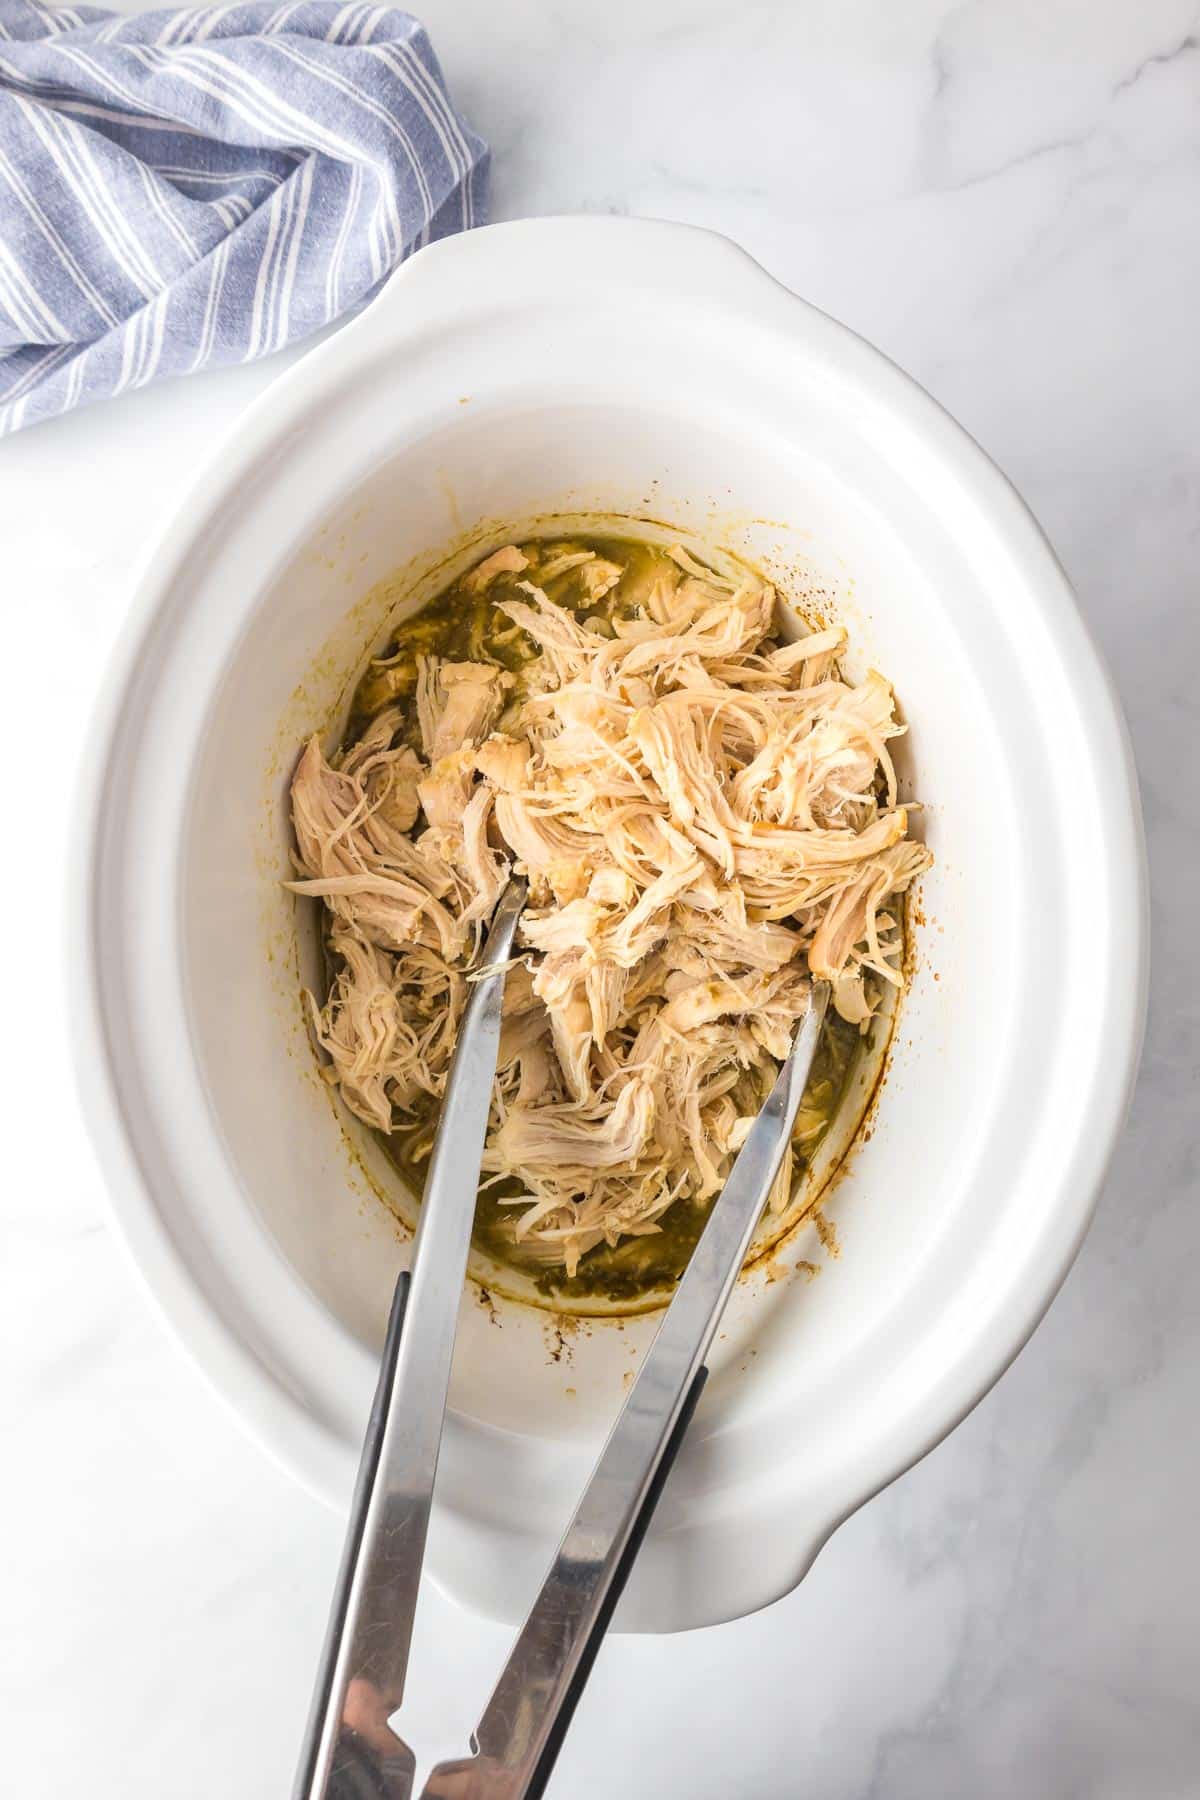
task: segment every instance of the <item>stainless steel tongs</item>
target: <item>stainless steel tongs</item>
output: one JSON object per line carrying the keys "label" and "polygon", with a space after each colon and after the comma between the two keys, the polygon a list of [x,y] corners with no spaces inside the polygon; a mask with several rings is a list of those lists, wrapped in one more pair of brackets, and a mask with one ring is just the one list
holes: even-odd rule
{"label": "stainless steel tongs", "polygon": [[[460,1295],[463,1286],[499,1041],[504,976],[525,894],[524,884],[514,880],[501,898],[463,1018],[424,1195],[411,1268],[398,1279],[293,1800],[412,1800],[414,1755],[388,1723],[401,1704],[444,1416]],[[725,1183],[475,1732],[470,1757],[437,1765],[422,1788],[422,1800],[522,1800],[542,1794],[591,1667],[706,1379],[704,1360],[787,1147],[816,1048],[830,990],[815,982],[809,1009],[780,1073]]]}

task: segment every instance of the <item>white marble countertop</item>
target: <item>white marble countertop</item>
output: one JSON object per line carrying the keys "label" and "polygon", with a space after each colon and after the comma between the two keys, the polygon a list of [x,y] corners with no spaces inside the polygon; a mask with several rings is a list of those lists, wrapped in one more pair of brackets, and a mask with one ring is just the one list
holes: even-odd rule
{"label": "white marble countertop", "polygon": [[[1156,932],[1148,1047],[1133,1114],[1089,1240],[1050,1316],[1012,1370],[954,1437],[838,1532],[799,1591],[757,1618],[684,1638],[607,1643],[551,1789],[584,1800],[660,1795],[985,1800],[1181,1800],[1200,1791],[1200,1562],[1196,1549],[1200,1243],[1196,1149],[1200,847],[1193,769],[1200,645],[1200,17],[1178,0],[1046,0],[1046,4],[770,0],[741,8],[688,0],[433,0],[423,11],[460,102],[495,146],[494,216],[581,209],[645,213],[705,222],[738,238],[781,279],[866,334],[933,390],[1007,469],[1050,531],[1113,668],[1131,724],[1145,796]],[[4,1790],[25,1800],[191,1800],[286,1793],[342,1528],[256,1450],[158,1327],[102,1219],[98,1175],[78,1118],[64,1048],[70,1014],[58,957],[66,809],[81,729],[141,554],[199,461],[279,363],[162,388],[26,434],[0,450],[0,535],[10,767],[3,846],[6,929],[4,1246],[0,1266],[4,1630],[0,1633]],[[420,1619],[410,1698],[425,1752],[458,1746],[505,1648],[506,1636],[431,1596]]]}

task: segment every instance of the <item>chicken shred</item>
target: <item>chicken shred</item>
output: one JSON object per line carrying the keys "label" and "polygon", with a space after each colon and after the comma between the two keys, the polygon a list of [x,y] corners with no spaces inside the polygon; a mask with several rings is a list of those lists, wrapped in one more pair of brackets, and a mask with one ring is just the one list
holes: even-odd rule
{"label": "chicken shred", "polygon": [[[503,546],[463,579],[462,591],[493,603],[497,641],[519,639],[527,653],[518,669],[419,655],[413,706],[387,705],[350,746],[327,757],[314,737],[303,750],[291,785],[298,891],[325,903],[334,979],[324,1006],[308,996],[316,1035],[346,1106],[376,1130],[399,1133],[423,1124],[444,1090],[472,957],[510,872],[525,874],[531,890],[520,932],[521,961],[508,973],[499,1067],[484,1162],[486,1176],[509,1178],[514,1236],[529,1254],[572,1275],[589,1248],[652,1231],[680,1195],[703,1200],[718,1192],[806,1008],[810,975],[830,980],[838,1014],[865,1031],[885,987],[901,981],[903,894],[932,861],[899,803],[888,743],[901,732],[890,687],[876,672],[852,686],[838,672],[846,635],[836,626],[784,644],[775,635],[775,592],[757,577],[722,575],[679,548],[635,594],[620,563],[573,546]],[[545,591],[572,581],[578,609]],[[787,1202],[786,1168],[771,1203]]]}

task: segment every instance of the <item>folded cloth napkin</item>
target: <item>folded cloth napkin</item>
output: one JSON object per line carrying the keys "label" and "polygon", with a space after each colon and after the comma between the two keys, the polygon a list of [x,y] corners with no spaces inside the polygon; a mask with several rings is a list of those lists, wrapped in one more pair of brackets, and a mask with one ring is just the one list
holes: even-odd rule
{"label": "folded cloth napkin", "polygon": [[422,244],[483,221],[488,149],[456,113],[423,26],[395,7],[328,0],[260,0],[128,17],[89,6],[50,8],[35,0],[0,0],[0,435],[92,400],[203,367],[251,360],[301,338],[363,302],[403,257]]}

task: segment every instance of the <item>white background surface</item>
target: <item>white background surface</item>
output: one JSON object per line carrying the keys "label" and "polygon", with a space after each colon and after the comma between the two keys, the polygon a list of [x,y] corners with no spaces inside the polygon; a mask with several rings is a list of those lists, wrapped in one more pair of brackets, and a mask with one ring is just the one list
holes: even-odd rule
{"label": "white background surface", "polygon": [[[774,274],[878,343],[956,413],[1021,487],[1055,542],[1116,675],[1136,743],[1151,854],[1155,939],[1149,1039],[1134,1111],[1089,1240],[1054,1309],[1015,1367],[953,1438],[837,1533],[799,1592],[761,1616],[691,1637],[607,1643],[550,1791],[587,1800],[623,1796],[1171,1800],[1200,1794],[1200,1561],[1196,1553],[1200,1250],[1196,1150],[1200,856],[1194,760],[1200,663],[1200,15],[1175,1],[957,5],[871,0],[815,5],[434,0],[423,11],[459,102],[495,147],[494,217],[584,209],[657,214],[716,226],[741,240]],[[286,1793],[342,1530],[248,1442],[154,1320],[103,1218],[99,1178],[77,1116],[67,1057],[70,1009],[59,962],[66,818],[82,727],[141,557],[193,472],[279,363],[169,386],[35,430],[0,447],[0,561],[7,780],[0,850],[5,931],[3,1245],[0,1255],[0,1539],[5,1563],[0,1658],[3,1790],[28,1800],[192,1800]],[[430,1595],[420,1619],[408,1710],[419,1749],[460,1747],[506,1649],[506,1637]]]}

